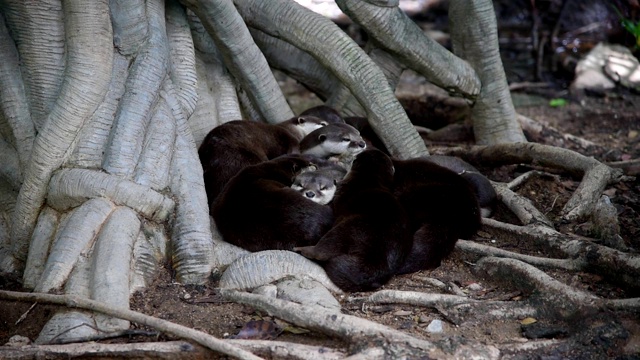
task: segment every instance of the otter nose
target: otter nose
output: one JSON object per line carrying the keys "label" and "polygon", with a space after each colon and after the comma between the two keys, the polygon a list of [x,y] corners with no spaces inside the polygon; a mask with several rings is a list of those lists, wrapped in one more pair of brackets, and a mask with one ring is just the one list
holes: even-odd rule
{"label": "otter nose", "polygon": [[363,141],[359,141],[357,145],[361,148],[365,148],[366,147],[366,143]]}
{"label": "otter nose", "polygon": [[309,198],[311,198],[315,197],[315,193],[311,191],[307,191],[306,193],[305,191],[305,196]]}

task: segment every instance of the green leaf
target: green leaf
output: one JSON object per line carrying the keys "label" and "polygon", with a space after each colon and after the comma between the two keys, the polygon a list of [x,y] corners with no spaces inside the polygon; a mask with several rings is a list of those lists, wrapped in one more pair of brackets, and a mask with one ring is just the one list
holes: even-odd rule
{"label": "green leaf", "polygon": [[565,105],[569,102],[565,99],[561,98],[554,98],[549,101],[549,106],[554,107],[560,107]]}

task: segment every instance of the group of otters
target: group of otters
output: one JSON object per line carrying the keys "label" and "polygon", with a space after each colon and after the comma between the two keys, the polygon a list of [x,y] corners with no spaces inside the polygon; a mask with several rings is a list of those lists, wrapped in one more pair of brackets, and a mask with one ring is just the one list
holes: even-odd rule
{"label": "group of otters", "polygon": [[221,235],[225,241],[253,252],[271,249],[294,251],[319,263],[337,286],[346,291],[369,291],[381,287],[396,274],[404,274],[438,267],[442,259],[452,252],[457,239],[472,237],[480,227],[482,215],[488,216],[496,200],[496,194],[489,181],[471,165],[456,157],[432,155],[428,157],[403,160],[393,159],[364,117],[342,117],[333,109],[321,104],[277,125],[243,120],[230,121],[216,127],[208,133],[198,150],[204,173],[204,180],[210,212]]}

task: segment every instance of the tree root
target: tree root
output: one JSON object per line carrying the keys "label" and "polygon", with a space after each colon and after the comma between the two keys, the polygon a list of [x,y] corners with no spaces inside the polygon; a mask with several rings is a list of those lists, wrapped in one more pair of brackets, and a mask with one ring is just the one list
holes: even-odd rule
{"label": "tree root", "polygon": [[572,143],[577,145],[584,150],[591,150],[595,149],[600,150],[605,150],[602,146],[580,137],[570,134],[563,133],[558,130],[547,123],[543,121],[535,120],[520,114],[518,114],[517,119],[526,135],[528,140],[532,142],[555,146],[563,148],[567,147],[568,143]]}
{"label": "tree root", "polygon": [[515,239],[531,241],[551,252],[561,254],[573,260],[577,270],[586,270],[606,276],[613,281],[632,288],[640,288],[640,258],[593,242],[589,239],[570,234],[563,234],[553,229],[535,225],[521,226],[504,223],[490,219],[483,219],[483,224],[487,231],[498,237],[505,239]]}
{"label": "tree root", "polygon": [[343,352],[322,346],[315,346],[279,341],[253,340],[235,339],[228,339],[224,341],[267,358],[277,359],[282,358],[308,360],[323,360],[344,359],[345,355]]}
{"label": "tree root", "polygon": [[496,349],[490,346],[482,346],[478,344],[457,344],[452,354],[447,354],[435,344],[425,340],[421,340],[371,321],[318,307],[297,304],[260,295],[246,293],[233,290],[221,290],[221,294],[232,301],[248,305],[299,326],[345,340],[354,345],[364,342],[374,342],[384,349],[386,356],[415,356],[419,354],[433,359],[454,358],[462,354],[479,356],[481,358],[497,358]]}
{"label": "tree root", "polygon": [[396,303],[413,305],[426,307],[445,306],[452,306],[465,303],[472,303],[478,301],[464,296],[441,294],[433,294],[409,291],[381,290],[365,297],[350,298],[350,301],[363,301],[377,303]]}
{"label": "tree root", "polygon": [[531,256],[513,252],[490,246],[480,244],[472,241],[458,240],[455,248],[464,252],[471,253],[483,256],[488,256],[508,258],[519,260],[535,266],[539,266],[552,269],[561,269],[573,271],[583,270],[585,266],[584,262],[574,259],[556,259],[544,257]]}
{"label": "tree root", "polygon": [[110,344],[98,343],[79,343],[59,345],[35,345],[8,347],[0,347],[0,358],[8,360],[16,360],[42,358],[45,359],[63,359],[87,357],[96,358],[155,359],[189,359],[198,358],[198,353],[204,358],[214,356],[208,351],[204,351],[194,346],[190,343],[181,341],[173,341],[169,342],[158,342],[136,343],[123,344],[119,343]]}
{"label": "tree root", "polygon": [[100,302],[72,295],[56,295],[40,293],[26,293],[6,291],[0,290],[0,299],[28,302],[35,302],[62,305],[72,308],[89,310],[98,312],[115,317],[131,321],[143,325],[148,326],[163,332],[169,334],[193,341],[215,351],[242,359],[260,359],[260,358],[248,352],[210,335],[193,329],[131,310],[115,308]]}
{"label": "tree root", "polygon": [[437,288],[443,291],[452,293],[454,295],[465,297],[467,296],[457,285],[452,282],[446,284],[438,279],[418,276],[414,276],[412,277],[419,281],[423,284]]}
{"label": "tree root", "polygon": [[564,318],[568,318],[576,314],[608,308],[638,312],[640,308],[640,298],[626,299],[601,299],[591,294],[564,284],[554,279],[540,270],[519,260],[513,259],[490,257],[485,257],[478,262],[476,270],[490,277],[496,281],[507,282],[524,291],[533,291],[543,299],[545,309]]}
{"label": "tree root", "polygon": [[502,144],[490,146],[477,146],[467,150],[457,148],[448,150],[447,154],[463,157],[474,163],[480,163],[494,165],[499,165],[519,163],[526,163],[567,170],[572,176],[582,176],[582,182],[562,210],[564,219],[570,221],[585,217],[591,214],[593,209],[606,185],[619,181],[623,179],[621,170],[611,168],[592,158],[587,157],[571,150],[533,143],[517,143],[515,144]]}

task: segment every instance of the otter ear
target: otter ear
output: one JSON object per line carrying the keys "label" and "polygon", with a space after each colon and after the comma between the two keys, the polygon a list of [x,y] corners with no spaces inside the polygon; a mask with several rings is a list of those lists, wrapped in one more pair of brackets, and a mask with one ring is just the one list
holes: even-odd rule
{"label": "otter ear", "polygon": [[317,166],[313,164],[310,164],[310,165],[301,169],[300,173],[312,172],[317,170]]}
{"label": "otter ear", "polygon": [[297,120],[298,124],[302,124],[306,122],[307,121],[303,118],[305,117],[298,117]]}
{"label": "otter ear", "polygon": [[326,139],[326,135],[325,134],[321,134],[318,136],[318,140],[322,142],[323,141]]}

